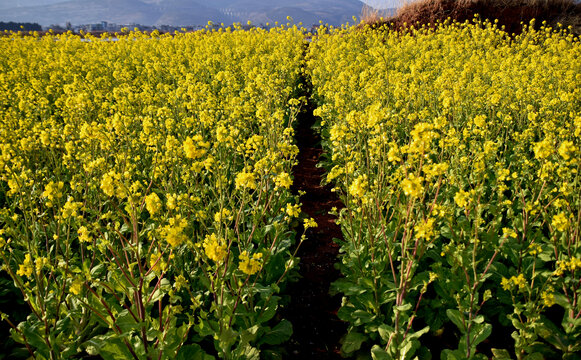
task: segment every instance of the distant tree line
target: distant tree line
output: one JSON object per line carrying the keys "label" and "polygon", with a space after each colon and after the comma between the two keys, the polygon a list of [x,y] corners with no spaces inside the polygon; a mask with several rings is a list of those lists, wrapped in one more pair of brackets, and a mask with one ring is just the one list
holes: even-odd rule
{"label": "distant tree line", "polygon": [[25,22],[27,23],[13,22],[1,22],[0,20],[0,31],[8,30],[17,31],[23,30],[26,31],[42,31],[42,26],[37,23],[31,23]]}

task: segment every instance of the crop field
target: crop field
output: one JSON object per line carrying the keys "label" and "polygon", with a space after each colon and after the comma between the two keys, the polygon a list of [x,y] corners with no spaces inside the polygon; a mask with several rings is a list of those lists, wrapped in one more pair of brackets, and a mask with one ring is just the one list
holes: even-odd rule
{"label": "crop field", "polygon": [[400,31],[363,27],[321,28],[306,42],[306,30],[287,25],[267,30],[230,28],[171,34],[128,32],[114,36],[9,34],[0,38],[0,224],[0,314],[12,337],[3,341],[4,358],[66,359],[87,357],[109,359],[290,359],[285,347],[293,333],[293,319],[284,319],[284,310],[294,300],[288,284],[299,281],[303,262],[296,254],[318,223],[301,209],[301,193],[293,183],[298,166],[297,118],[314,102],[315,130],[321,135],[323,182],[338,196],[345,207],[331,210],[343,232],[337,264],[341,274],[328,291],[343,298],[336,316],[349,326],[340,343],[342,357],[364,359],[578,359],[581,351],[581,42],[566,31],[540,27],[512,37],[490,22],[450,23]]}

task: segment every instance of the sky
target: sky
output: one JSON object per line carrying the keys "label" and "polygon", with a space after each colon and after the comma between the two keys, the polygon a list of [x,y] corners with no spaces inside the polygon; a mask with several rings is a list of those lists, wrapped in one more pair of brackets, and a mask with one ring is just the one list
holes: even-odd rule
{"label": "sky", "polygon": [[365,3],[366,3],[371,6],[378,9],[392,8],[396,8],[406,3],[411,2],[410,0],[361,0]]}
{"label": "sky", "polygon": [[[20,5],[36,5],[56,3],[64,0],[0,0],[0,6],[5,8],[12,7]],[[395,8],[400,6],[405,3],[412,1],[410,0],[361,0],[364,2],[376,8]]]}

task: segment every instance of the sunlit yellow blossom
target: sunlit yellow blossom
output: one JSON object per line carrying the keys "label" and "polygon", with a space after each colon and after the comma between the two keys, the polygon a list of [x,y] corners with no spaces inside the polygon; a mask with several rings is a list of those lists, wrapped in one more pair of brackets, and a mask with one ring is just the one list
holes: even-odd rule
{"label": "sunlit yellow blossom", "polygon": [[62,218],[65,219],[72,217],[76,217],[78,215],[78,211],[82,208],[83,204],[80,202],[74,202],[72,198],[69,198],[65,204],[63,205],[62,212]]}
{"label": "sunlit yellow blossom", "polygon": [[60,181],[56,183],[51,181],[51,182],[47,184],[42,196],[48,199],[48,201],[47,206],[51,206],[54,201],[60,199],[63,195],[62,191],[64,187],[64,182]]}
{"label": "sunlit yellow blossom", "polygon": [[473,121],[476,126],[480,127],[484,127],[486,123],[487,117],[484,115],[478,115],[474,117]]}
{"label": "sunlit yellow blossom", "polygon": [[202,136],[196,134],[193,138],[189,137],[184,141],[183,146],[186,157],[192,159],[197,159],[201,157],[205,154],[210,145],[208,142],[203,141]]}
{"label": "sunlit yellow blossom", "polygon": [[275,183],[277,188],[286,188],[288,189],[292,184],[292,180],[289,174],[285,172],[281,172],[283,173],[278,174],[275,179]]}
{"label": "sunlit yellow blossom", "polygon": [[468,204],[470,200],[470,193],[463,190],[459,190],[454,197],[454,201],[458,207],[466,207]]}
{"label": "sunlit yellow blossom", "polygon": [[235,181],[235,185],[237,189],[245,188],[252,189],[256,189],[257,186],[256,181],[256,177],[254,173],[252,172],[248,172],[242,171],[236,175]]}
{"label": "sunlit yellow blossom", "polygon": [[298,204],[293,204],[287,203],[286,206],[285,212],[291,217],[298,217],[300,214],[300,205]]}
{"label": "sunlit yellow blossom", "polygon": [[541,298],[543,302],[543,306],[546,307],[550,307],[555,304],[555,297],[553,292],[551,292],[545,291],[541,293]]}
{"label": "sunlit yellow blossom", "polygon": [[248,275],[252,275],[258,272],[262,265],[262,253],[254,253],[251,258],[247,251],[243,251],[239,256],[240,264],[239,262],[239,267],[242,272]]}
{"label": "sunlit yellow blossom", "polygon": [[507,278],[503,277],[501,280],[501,285],[504,290],[510,290],[511,288],[511,281]]}
{"label": "sunlit yellow blossom", "polygon": [[526,287],[526,281],[523,274],[519,274],[518,276],[512,276],[512,277],[508,279],[503,277],[501,281],[501,285],[504,290],[510,290],[513,288],[518,288],[519,291],[524,291]]}
{"label": "sunlit yellow blossom", "polygon": [[122,181],[122,175],[113,171],[111,171],[103,175],[100,186],[104,193],[108,196],[116,196],[119,198],[125,198],[127,195],[127,191],[125,186]]}
{"label": "sunlit yellow blossom", "polygon": [[551,139],[547,138],[543,140],[534,144],[533,149],[535,154],[535,158],[542,160],[543,159],[547,158],[553,151],[553,147]]}
{"label": "sunlit yellow blossom", "polygon": [[563,232],[567,230],[569,226],[569,220],[565,214],[564,212],[560,212],[560,213],[554,216],[553,216],[551,224],[553,228],[554,228],[559,231]]}
{"label": "sunlit yellow blossom", "polygon": [[182,275],[184,274],[180,274],[175,278],[173,287],[178,291],[179,291],[183,288],[187,287],[188,283],[187,279]]}
{"label": "sunlit yellow blossom", "polygon": [[542,252],[542,248],[540,244],[532,243],[531,243],[528,248],[528,251],[530,255],[534,256],[538,255]]}
{"label": "sunlit yellow blossom", "polygon": [[218,223],[228,220],[226,221],[231,221],[233,218],[229,209],[228,209],[225,208],[220,211],[216,212],[214,215],[214,220],[217,224]]}
{"label": "sunlit yellow blossom", "polygon": [[150,257],[149,264],[150,268],[157,273],[161,272],[166,270],[167,266],[167,263],[163,257],[164,256],[160,253],[152,253]]}
{"label": "sunlit yellow blossom", "polygon": [[314,228],[318,226],[318,225],[314,219],[312,218],[306,218],[305,220],[304,218],[303,225],[305,229],[311,228]]}
{"label": "sunlit yellow blossom", "polygon": [[39,257],[35,259],[35,269],[37,274],[39,274],[43,268],[49,265],[49,261],[48,258],[44,257]]}
{"label": "sunlit yellow blossom", "polygon": [[176,247],[187,241],[187,236],[183,233],[188,224],[186,220],[181,217],[181,215],[177,215],[177,216],[169,219],[168,225],[164,226],[162,230],[165,239],[172,247]]}
{"label": "sunlit yellow blossom", "polygon": [[573,256],[569,259],[558,260],[556,264],[556,270],[552,273],[556,276],[562,276],[567,271],[573,272],[577,269],[581,269],[581,258],[578,258]]}
{"label": "sunlit yellow blossom", "polygon": [[76,277],[73,281],[71,285],[69,290],[71,294],[78,295],[81,293],[84,283],[84,282],[80,277]]}
{"label": "sunlit yellow blossom", "polygon": [[17,275],[30,277],[32,274],[34,269],[32,260],[30,254],[26,254],[23,263],[19,265],[19,270],[17,270]]}
{"label": "sunlit yellow blossom", "polygon": [[86,226],[81,226],[78,230],[78,238],[81,243],[91,243],[93,240],[90,235],[90,233]]}
{"label": "sunlit yellow blossom", "polygon": [[220,238],[214,233],[213,233],[205,237],[203,245],[204,251],[207,257],[217,263],[221,263],[226,258],[227,252],[227,247]]}
{"label": "sunlit yellow blossom", "polygon": [[356,178],[351,184],[349,188],[349,194],[355,198],[360,199],[364,197],[366,193],[368,185],[367,176],[368,175],[361,175]]}
{"label": "sunlit yellow blossom", "polygon": [[145,197],[145,202],[146,208],[150,215],[154,215],[161,209],[162,205],[162,203],[159,197],[156,193],[151,193]]}
{"label": "sunlit yellow blossom", "polygon": [[423,193],[424,189],[422,184],[423,180],[423,177],[417,177],[413,174],[410,174],[408,178],[404,179],[401,183],[401,187],[403,190],[405,195],[409,196],[412,198],[418,197]]}
{"label": "sunlit yellow blossom", "polygon": [[424,239],[427,241],[431,240],[435,235],[434,226],[434,220],[433,218],[429,218],[424,221],[423,221],[414,227],[415,235],[416,238],[420,239]]}
{"label": "sunlit yellow blossom", "polygon": [[397,146],[398,145],[393,144],[389,149],[388,153],[387,154],[387,158],[389,162],[397,162],[401,161],[399,149]]}
{"label": "sunlit yellow blossom", "polygon": [[428,180],[432,178],[441,176],[445,174],[448,170],[450,166],[446,163],[439,163],[437,164],[424,166],[422,170],[426,175],[426,177]]}
{"label": "sunlit yellow blossom", "polygon": [[502,228],[503,236],[504,237],[508,237],[517,238],[517,234],[513,229],[507,228]]}
{"label": "sunlit yellow blossom", "polygon": [[558,152],[561,157],[566,160],[568,160],[574,155],[576,151],[576,147],[574,145],[572,141],[565,140],[567,141],[563,141],[559,147]]}

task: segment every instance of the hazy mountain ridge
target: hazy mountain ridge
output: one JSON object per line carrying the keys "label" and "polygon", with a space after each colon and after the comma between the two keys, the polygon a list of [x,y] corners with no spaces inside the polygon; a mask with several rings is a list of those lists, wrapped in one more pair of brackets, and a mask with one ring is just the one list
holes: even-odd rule
{"label": "hazy mountain ridge", "polygon": [[335,25],[351,21],[353,16],[359,16],[364,3],[358,0],[325,0],[311,1],[273,0],[268,2],[259,0],[220,0],[209,2],[182,0],[61,0],[0,0],[0,21],[36,22],[44,26],[69,22],[76,24],[96,23],[105,21],[122,24],[138,23],[145,25],[172,25],[176,26],[195,25],[202,25],[209,21],[229,23],[251,21],[256,24],[274,23],[275,21],[286,22],[286,17],[291,16],[295,23],[301,22],[308,27],[320,20]]}

